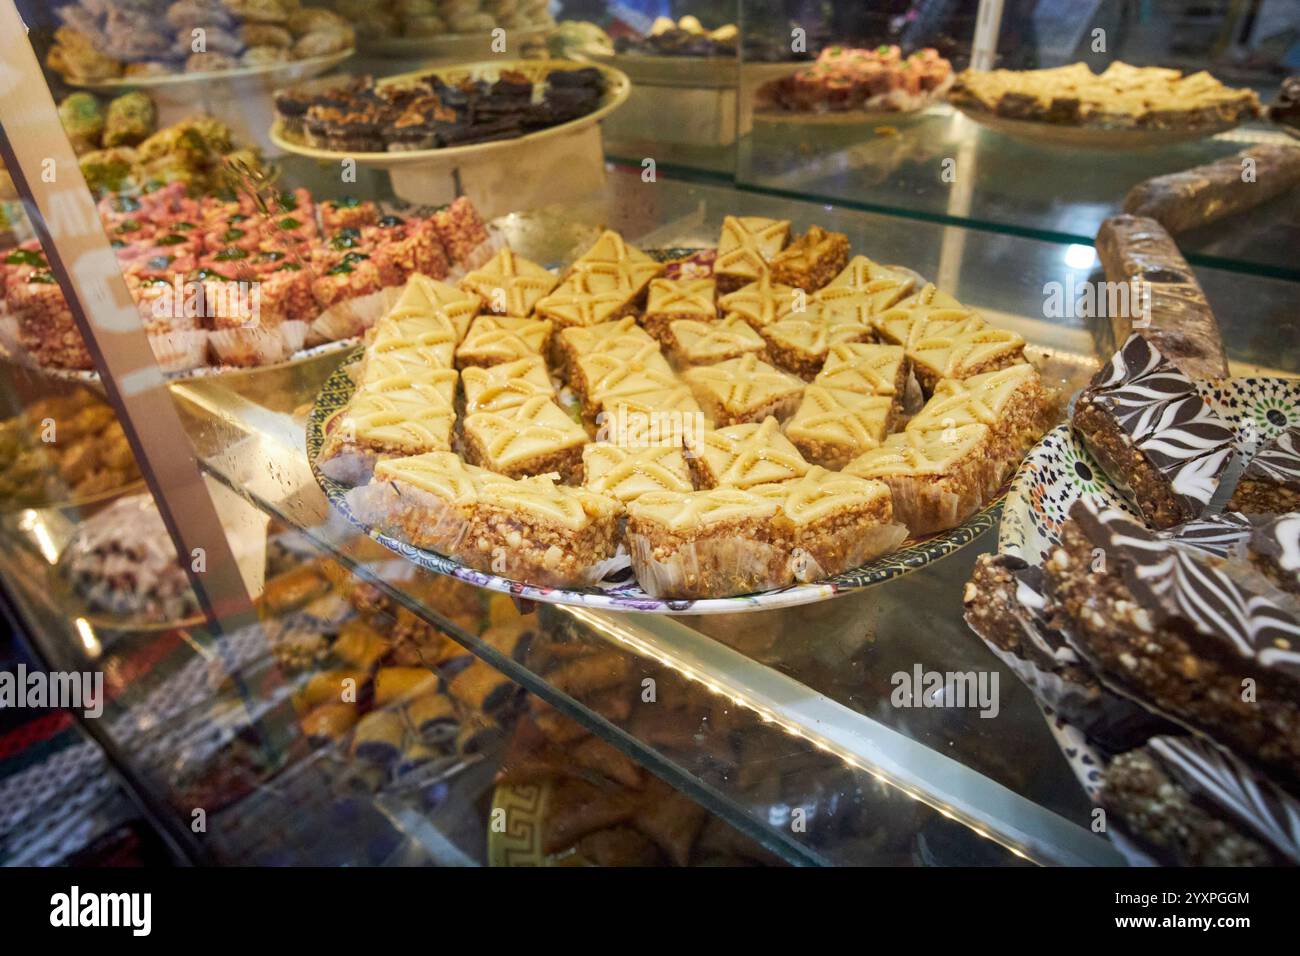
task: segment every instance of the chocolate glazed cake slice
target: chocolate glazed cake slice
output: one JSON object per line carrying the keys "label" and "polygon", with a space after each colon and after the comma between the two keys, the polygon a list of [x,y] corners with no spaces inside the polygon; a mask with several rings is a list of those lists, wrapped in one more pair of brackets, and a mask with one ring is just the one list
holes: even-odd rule
{"label": "chocolate glazed cake slice", "polygon": [[1116,757],[1106,768],[1099,799],[1112,819],[1109,823],[1165,865],[1300,865],[1300,803],[1253,771],[1248,765],[1214,745],[1200,738],[1157,736],[1142,747]]}
{"label": "chocolate glazed cake slice", "polygon": [[1162,529],[1199,517],[1215,493],[1232,454],[1232,429],[1200,396],[1190,378],[1160,354],[1148,341],[1135,333],[1078,397],[1072,419],[1073,427],[1110,478],[1128,492],[1149,524]]}
{"label": "chocolate glazed cake slice", "polygon": [[1122,513],[1079,501],[1072,507],[1060,544],[1045,562],[1046,588],[1068,640],[1107,684],[1147,705],[1150,709],[1209,736],[1272,773],[1280,784],[1300,794],[1300,621],[1268,599],[1246,591],[1189,549],[1172,546]]}

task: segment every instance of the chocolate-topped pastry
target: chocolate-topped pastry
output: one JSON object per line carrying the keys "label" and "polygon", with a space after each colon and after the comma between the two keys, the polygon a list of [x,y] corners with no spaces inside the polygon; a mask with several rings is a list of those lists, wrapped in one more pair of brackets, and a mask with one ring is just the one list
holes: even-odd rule
{"label": "chocolate-topped pastry", "polygon": [[1233,432],[1227,423],[1201,398],[1190,379],[1140,335],[1134,333],[1078,397],[1071,423],[1109,477],[1130,494],[1149,524],[1165,529],[1199,516],[1213,496],[1231,457]]}
{"label": "chocolate-topped pastry", "polygon": [[1300,863],[1300,803],[1253,771],[1249,766],[1211,743],[1195,737],[1156,736],[1139,749],[1117,756],[1105,769],[1099,799],[1111,818],[1110,823],[1165,865],[1294,865]]}
{"label": "chocolate-topped pastry", "polygon": [[1300,621],[1269,599],[1240,588],[1229,576],[1189,548],[1173,547],[1123,513],[1080,500],[1072,506],[1061,540],[1044,565],[1046,588],[1068,640],[1104,681],[1157,711],[1212,737],[1275,774],[1279,782],[1300,792]]}
{"label": "chocolate-topped pastry", "polygon": [[1252,533],[1254,525],[1240,512],[1227,511],[1221,514],[1206,516],[1156,533],[1157,537],[1175,544],[1190,546],[1224,559],[1238,553]]}
{"label": "chocolate-topped pastry", "polygon": [[584,87],[599,90],[603,89],[603,77],[600,70],[589,67],[572,70],[557,70],[547,74],[546,81],[551,88],[570,87]]}
{"label": "chocolate-topped pastry", "polygon": [[1248,556],[1252,564],[1281,589],[1290,593],[1300,595],[1300,513],[1289,513],[1275,518],[1256,528],[1251,536],[1248,547]]}
{"label": "chocolate-topped pastry", "polygon": [[1101,684],[1051,619],[1051,607],[1044,590],[1043,570],[1009,554],[981,554],[963,593],[966,623],[1036,694],[1105,751],[1116,752],[1132,747],[1156,733],[1173,731],[1173,726]]}
{"label": "chocolate-topped pastry", "polygon": [[1300,511],[1300,426],[1293,425],[1263,446],[1246,467],[1228,504],[1229,508],[1247,513],[1277,514]]}

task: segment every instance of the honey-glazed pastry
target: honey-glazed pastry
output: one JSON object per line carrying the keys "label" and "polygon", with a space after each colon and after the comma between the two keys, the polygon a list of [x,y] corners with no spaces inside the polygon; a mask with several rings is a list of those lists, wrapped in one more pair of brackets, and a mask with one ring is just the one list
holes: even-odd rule
{"label": "honey-glazed pastry", "polygon": [[587,432],[548,397],[536,394],[517,406],[500,411],[482,411],[466,415],[462,423],[466,458],[471,463],[512,478],[552,473],[558,473],[565,481],[575,481],[581,478],[582,447],[589,441]]}
{"label": "honey-glazed pastry", "polygon": [[888,396],[892,399],[895,412],[900,411],[908,377],[908,366],[903,349],[899,346],[861,343],[841,343],[831,345],[821,371],[813,383],[828,389],[854,392],[865,395]]}
{"label": "honey-glazed pastry", "polygon": [[366,335],[366,362],[379,353],[419,349],[430,364],[450,368],[456,346],[461,337],[455,320],[442,311],[420,312],[411,311],[400,313],[394,311],[379,320]]}
{"label": "honey-glazed pastry", "polygon": [[760,423],[734,425],[709,431],[687,440],[688,461],[700,485],[707,488],[720,487],[748,488],[761,484],[784,481],[803,476],[810,467],[793,444],[781,433],[779,421],[769,418]]}
{"label": "honey-glazed pastry", "polygon": [[956,526],[978,510],[984,500],[986,487],[990,484],[989,469],[985,459],[990,446],[990,429],[984,424],[963,424],[936,431],[905,431],[888,437],[881,446],[867,451],[844,468],[843,473],[883,481],[890,489],[894,517],[906,525],[912,535],[917,537]]}
{"label": "honey-glazed pastry", "polygon": [[751,353],[762,359],[767,357],[765,341],[742,317],[733,314],[719,321],[674,320],[669,324],[665,340],[674,358],[681,366],[706,365],[743,357]]}
{"label": "honey-glazed pastry", "polygon": [[790,556],[773,524],[780,505],[773,499],[736,488],[714,488],[709,490],[681,492],[647,492],[628,505],[627,544],[638,582],[646,592],[660,598],[693,599],[728,596],[783,586],[793,581]]}
{"label": "honey-glazed pastry", "polygon": [[844,269],[849,257],[850,244],[846,234],[827,231],[815,225],[770,259],[770,273],[773,281],[812,292],[825,286]]}
{"label": "honey-glazed pastry", "polygon": [[675,380],[671,367],[660,351],[658,343],[644,333],[635,337],[619,336],[608,339],[599,351],[578,357],[569,367],[568,384],[582,402],[585,414],[594,415],[596,395],[615,387],[632,376],[644,373],[653,375],[653,380],[638,390],[645,391],[673,384]]}
{"label": "honey-glazed pastry", "polygon": [[860,324],[868,323],[870,317],[892,306],[909,293],[916,281],[906,273],[883,266],[864,256],[855,256],[834,279],[813,295],[813,299],[827,308],[828,312],[843,316]]}
{"label": "honey-glazed pastry", "polygon": [[571,327],[562,329],[556,336],[554,350],[557,369],[566,380],[573,378],[577,357],[600,353],[626,359],[636,354],[647,345],[656,345],[655,340],[638,325],[635,318],[628,316],[612,322],[586,327]]}
{"label": "honey-glazed pastry", "polygon": [[758,359],[754,353],[713,365],[695,367],[685,371],[682,376],[717,427],[749,422],[760,422],[769,417],[783,419],[792,415],[803,393],[804,383]]}
{"label": "honey-glazed pastry", "polygon": [[536,355],[544,355],[551,339],[552,325],[549,321],[508,316],[480,315],[472,323],[467,334],[455,352],[456,367],[463,369],[470,366],[490,366]]}
{"label": "honey-glazed pastry", "polygon": [[721,295],[718,300],[719,313],[725,316],[733,314],[740,316],[758,332],[765,326],[781,319],[792,313],[796,306],[806,303],[806,294],[801,290],[773,282],[769,274],[764,274],[761,278],[732,292]]}
{"label": "honey-glazed pastry", "polygon": [[571,326],[586,327],[609,322],[624,316],[635,310],[634,301],[639,291],[625,270],[617,266],[605,267],[590,266],[572,273],[551,292],[536,303],[537,317],[550,320],[560,330]]}
{"label": "honey-glazed pastry", "polygon": [[638,248],[628,243],[618,233],[607,229],[586,252],[572,263],[565,275],[566,279],[571,278],[575,272],[590,271],[609,274],[615,272],[633,288],[633,301],[638,305],[643,304],[645,291],[652,280],[664,272],[664,266]]}
{"label": "honey-glazed pastry", "polygon": [[642,324],[654,337],[662,342],[668,342],[668,327],[672,322],[680,320],[693,320],[699,322],[708,322],[717,318],[716,298],[716,282],[709,278],[683,278],[679,279],[655,279],[650,284]]}
{"label": "honey-glazed pastry", "polygon": [[358,389],[346,406],[324,423],[325,436],[316,466],[326,476],[345,483],[358,484],[367,479],[377,463],[388,457],[417,455],[428,452],[449,450],[455,417],[450,398],[456,383],[451,379],[449,393],[446,381],[425,385],[398,376]]}
{"label": "honey-glazed pastry", "polygon": [[438,685],[438,675],[425,667],[411,666],[409,667],[382,667],[376,672],[374,680],[374,701],[376,707],[383,707],[396,702],[428,693],[436,689]]}
{"label": "honey-glazed pastry", "polygon": [[650,491],[673,491],[682,492],[694,490],[682,446],[666,444],[648,447],[628,447],[601,440],[583,448],[584,481],[582,485],[590,490],[613,497],[625,504]]}
{"label": "honey-glazed pastry", "polygon": [[472,320],[482,306],[482,300],[478,295],[464,291],[451,284],[414,272],[407,280],[399,297],[390,311],[390,315],[395,315],[440,313],[448,318],[457,332],[457,342],[464,337]]}
{"label": "honey-glazed pastry", "polygon": [[709,816],[708,811],[693,800],[654,777],[647,787],[654,797],[647,801],[632,819],[632,826],[650,837],[673,865],[683,868],[689,864],[692,849]]}
{"label": "honey-glazed pastry", "polygon": [[742,217],[726,216],[723,221],[714,268],[714,274],[719,292],[728,293],[770,274],[768,264],[771,259],[784,248],[789,237],[790,221],[758,217]]}
{"label": "honey-glazed pastry", "polygon": [[931,398],[906,426],[909,431],[941,431],[976,422],[990,428],[990,443],[987,454],[993,485],[986,490],[990,493],[1015,470],[1027,451],[1048,428],[1051,409],[1041,378],[1032,366],[1023,363],[996,371],[974,376],[964,380],[946,379],[940,381]]}
{"label": "honey-glazed pastry", "polygon": [[516,360],[485,367],[469,366],[460,373],[463,384],[466,416],[479,411],[501,411],[517,407],[533,396],[542,396],[549,399],[554,397],[553,387],[543,359],[538,355],[531,355]]}
{"label": "honey-glazed pastry", "polygon": [[499,315],[526,317],[532,314],[537,303],[558,285],[559,279],[543,267],[520,256],[508,248],[503,248],[500,252],[481,267],[468,273],[459,283],[461,289],[481,297],[483,310]]}
{"label": "honey-glazed pastry", "polygon": [[881,444],[888,434],[894,411],[893,398],[821,386],[815,382],[806,388],[797,411],[785,426],[784,433],[808,461],[832,469],[839,469],[862,453]]}
{"label": "honey-glazed pastry", "polygon": [[379,351],[371,350],[362,364],[358,382],[358,391],[380,388],[384,382],[407,381],[413,384],[429,385],[434,387],[451,401],[455,396],[458,373],[450,365],[450,350],[436,346],[412,346]]}
{"label": "honey-glazed pastry", "polygon": [[941,290],[931,283],[927,283],[920,288],[894,304],[893,308],[906,309],[911,309],[919,307],[926,307],[942,309],[967,309],[964,305],[952,295]]}
{"label": "honey-glazed pastry", "polygon": [[941,380],[963,379],[1024,362],[1025,341],[1019,334],[987,325],[981,318],[972,314],[968,319],[939,327],[926,323],[912,340],[912,344],[906,348],[908,358],[921,387],[929,394]]}
{"label": "honey-glazed pastry", "polygon": [[775,519],[775,528],[785,540],[795,580],[805,583],[832,576],[859,566],[900,544],[907,537],[907,530],[893,519],[890,489],[883,482],[829,471],[815,465],[800,478],[775,484],[755,486],[752,493],[778,501],[781,509]]}
{"label": "honey-glazed pastry", "polygon": [[793,313],[785,318],[764,327],[761,332],[768,354],[775,365],[808,381],[812,380],[820,370],[830,345],[829,328],[820,308],[813,308],[802,314]]}

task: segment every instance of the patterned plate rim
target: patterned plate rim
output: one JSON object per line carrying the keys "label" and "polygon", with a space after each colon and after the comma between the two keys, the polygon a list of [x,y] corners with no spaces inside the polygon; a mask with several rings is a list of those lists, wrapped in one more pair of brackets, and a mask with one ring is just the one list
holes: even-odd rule
{"label": "patterned plate rim", "polygon": [[361,359],[365,349],[358,348],[342,361],[322,386],[314,402],[306,427],[306,450],[312,473],[332,506],[351,523],[390,550],[428,570],[446,574],[475,585],[532,601],[613,610],[682,615],[729,613],[793,606],[822,601],[851,591],[860,590],[924,567],[963,548],[995,525],[1002,508],[1002,495],[995,497],[967,521],[953,529],[908,544],[852,570],[815,583],[794,585],[754,594],[689,601],[655,598],[635,588],[635,581],[605,589],[595,587],[568,589],[538,586],[471,569],[443,555],[412,546],[366,525],[351,512],[343,498],[350,488],[321,474],[315,465],[323,442],[323,422],[347,401],[355,386],[346,369]]}

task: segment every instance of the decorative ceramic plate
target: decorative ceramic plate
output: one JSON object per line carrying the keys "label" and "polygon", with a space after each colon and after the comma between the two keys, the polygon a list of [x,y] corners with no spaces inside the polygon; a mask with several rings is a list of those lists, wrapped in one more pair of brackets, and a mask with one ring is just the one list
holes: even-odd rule
{"label": "decorative ceramic plate", "polygon": [[[1007,495],[999,533],[999,551],[1016,555],[1032,564],[1039,564],[1059,541],[1060,532],[1074,501],[1086,496],[1099,503],[1116,508],[1142,521],[1136,509],[1109,479],[1066,423],[1049,432],[1028,454],[1014,477]],[[1238,460],[1250,456],[1261,442],[1267,442],[1291,425],[1300,424],[1300,379],[1261,377],[1196,383],[1203,397],[1234,429],[1234,445]]]}
{"label": "decorative ceramic plate", "polygon": [[493,793],[487,838],[487,862],[490,867],[587,866],[592,864],[572,849],[548,855],[543,848],[544,824],[547,813],[552,785],[551,779],[544,779],[540,783],[497,786]]}
{"label": "decorative ceramic plate", "polygon": [[1037,144],[1100,150],[1127,150],[1161,146],[1203,139],[1237,126],[1238,120],[1183,129],[1153,129],[1118,127],[1076,126],[1026,120],[1011,119],[991,113],[954,104],[956,108],[976,123],[1016,139]]}
{"label": "decorative ceramic plate", "polygon": [[270,139],[279,149],[314,159],[333,162],[351,158],[361,165],[386,169],[414,165],[426,167],[453,166],[464,161],[515,149],[557,136],[579,131],[598,122],[626,102],[631,86],[628,77],[620,71],[604,65],[567,60],[492,60],[447,67],[421,70],[385,78],[378,82],[379,86],[400,85],[435,73],[451,86],[469,79],[481,79],[498,76],[503,71],[520,72],[535,80],[548,73],[561,69],[598,69],[605,75],[605,91],[599,106],[592,112],[573,120],[508,139],[451,147],[390,152],[344,152],[308,146],[300,137],[286,131],[282,120],[277,119],[270,129]]}
{"label": "decorative ceramic plate", "polygon": [[227,86],[254,84],[257,89],[269,93],[281,86],[320,75],[352,56],[355,50],[349,49],[320,56],[273,64],[237,67],[219,71],[176,73],[148,76],[123,77],[94,81],[67,80],[68,85],[108,95],[116,95],[128,90],[141,89],[163,94],[167,100],[179,102],[198,102],[209,97],[219,97],[231,93]]}

